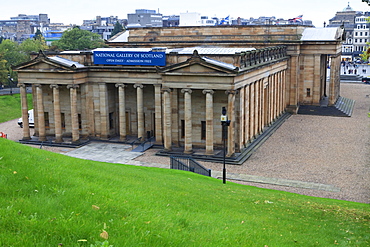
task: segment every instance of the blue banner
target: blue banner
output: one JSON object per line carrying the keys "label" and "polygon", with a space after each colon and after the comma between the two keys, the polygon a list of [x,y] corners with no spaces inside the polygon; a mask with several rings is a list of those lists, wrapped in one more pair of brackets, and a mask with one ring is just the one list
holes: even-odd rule
{"label": "blue banner", "polygon": [[94,64],[115,65],[133,65],[156,66],[166,66],[166,56],[165,52],[140,52],[118,51],[94,51]]}

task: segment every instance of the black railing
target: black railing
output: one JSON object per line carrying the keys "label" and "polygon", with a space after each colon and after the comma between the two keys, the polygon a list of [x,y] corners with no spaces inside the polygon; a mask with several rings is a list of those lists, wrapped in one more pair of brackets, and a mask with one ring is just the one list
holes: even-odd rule
{"label": "black railing", "polygon": [[140,144],[142,137],[140,137],[134,140],[135,141],[130,142],[130,144],[132,147],[133,150],[135,143],[138,144]]}
{"label": "black railing", "polygon": [[189,157],[171,156],[170,159],[171,165],[170,163],[170,168],[173,169],[188,171],[190,171],[198,174],[207,176],[211,176],[211,169],[208,169],[204,167],[193,159],[194,158]]}
{"label": "black railing", "polygon": [[151,137],[145,141],[140,144],[141,148],[142,146],[142,151],[145,151],[145,146],[147,143],[151,143],[148,145],[151,147],[152,146],[152,142],[156,141],[155,140],[154,136]]}

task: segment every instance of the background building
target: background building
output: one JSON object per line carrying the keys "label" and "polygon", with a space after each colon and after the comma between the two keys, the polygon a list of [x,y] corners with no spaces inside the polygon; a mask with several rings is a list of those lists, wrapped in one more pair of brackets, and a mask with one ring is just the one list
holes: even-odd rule
{"label": "background building", "polygon": [[128,21],[128,27],[162,27],[163,25],[162,14],[158,13],[157,14],[155,10],[142,9],[138,9],[134,12],[136,13],[128,14],[127,13]]}

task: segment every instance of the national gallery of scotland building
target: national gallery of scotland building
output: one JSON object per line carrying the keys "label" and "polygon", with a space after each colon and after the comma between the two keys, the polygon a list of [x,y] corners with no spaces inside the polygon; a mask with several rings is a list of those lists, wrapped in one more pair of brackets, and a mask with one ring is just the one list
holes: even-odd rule
{"label": "national gallery of scotland building", "polygon": [[[88,140],[99,140],[129,143],[138,138],[152,138],[162,151],[170,153],[174,150],[186,154],[198,153],[210,157],[217,155],[225,139],[227,146],[227,156],[232,157],[241,153],[286,114],[295,114],[303,105],[332,107],[340,96],[340,84],[339,79],[341,44],[343,37],[343,28],[316,28],[292,25],[268,26],[257,26],[178,27],[133,29],[120,34],[108,41],[109,48],[101,48],[89,51],[66,51],[58,53],[39,53],[29,62],[15,66],[14,70],[18,72],[22,103],[22,117],[24,121],[23,141],[51,142],[56,144],[69,143],[82,143]],[[35,134],[31,137],[28,125],[26,87],[32,86],[34,116],[35,120]],[[230,123],[223,136],[221,121],[222,108]]]}

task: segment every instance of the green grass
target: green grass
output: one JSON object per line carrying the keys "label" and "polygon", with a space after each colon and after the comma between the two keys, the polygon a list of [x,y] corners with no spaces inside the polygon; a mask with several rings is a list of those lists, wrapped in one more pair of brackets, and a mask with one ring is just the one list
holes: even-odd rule
{"label": "green grass", "polygon": [[[4,122],[18,118],[20,118],[22,114],[21,109],[21,105],[20,94],[12,94],[14,95],[10,95],[0,96],[0,123]],[[32,94],[27,94],[28,99],[28,103],[29,109],[32,109]]]}
{"label": "green grass", "polygon": [[298,246],[369,246],[369,205],[360,203],[318,198],[230,183],[224,184],[219,180],[187,172],[165,169],[129,166],[82,160],[26,146],[0,138],[0,246],[88,246],[105,240],[99,236],[104,229],[109,235],[109,244],[116,247],[127,246]]}

